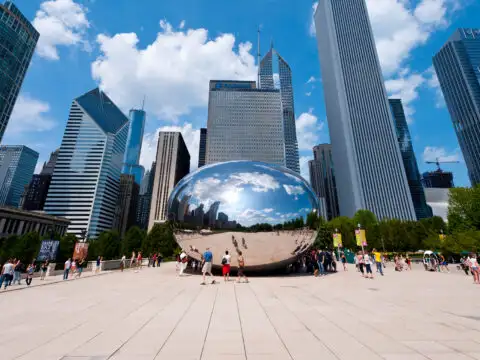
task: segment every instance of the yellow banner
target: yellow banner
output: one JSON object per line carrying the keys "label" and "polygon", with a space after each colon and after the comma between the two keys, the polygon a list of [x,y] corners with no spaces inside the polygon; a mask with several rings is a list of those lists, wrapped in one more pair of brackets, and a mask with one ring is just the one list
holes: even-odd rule
{"label": "yellow banner", "polygon": [[339,233],[334,233],[333,236],[333,241],[334,247],[342,247],[342,235]]}
{"label": "yellow banner", "polygon": [[439,237],[440,241],[443,242],[445,240],[446,236],[445,234],[440,234]]}
{"label": "yellow banner", "polygon": [[365,230],[363,229],[357,229],[355,231],[357,246],[367,246],[366,235]]}

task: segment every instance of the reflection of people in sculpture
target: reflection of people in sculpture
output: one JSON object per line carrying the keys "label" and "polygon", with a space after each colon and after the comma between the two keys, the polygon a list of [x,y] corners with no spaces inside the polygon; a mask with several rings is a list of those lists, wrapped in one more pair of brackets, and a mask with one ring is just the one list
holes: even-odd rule
{"label": "reflection of people in sculpture", "polygon": [[248,249],[245,238],[243,236],[242,238],[242,244],[245,249]]}

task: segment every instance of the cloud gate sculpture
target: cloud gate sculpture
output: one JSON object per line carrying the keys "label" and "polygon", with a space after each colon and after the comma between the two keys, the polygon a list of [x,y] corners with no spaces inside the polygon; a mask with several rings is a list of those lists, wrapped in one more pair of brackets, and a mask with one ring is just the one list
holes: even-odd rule
{"label": "cloud gate sculpture", "polygon": [[234,161],[205,166],[182,179],[174,189],[169,199],[168,210],[168,219],[173,223],[176,241],[189,255],[199,261],[208,246],[213,253],[213,266],[220,266],[222,256],[227,249],[232,256],[232,267],[236,268],[236,255],[241,251],[244,255],[246,268],[252,270],[262,270],[283,267],[294,261],[298,256],[308,249],[315,239],[316,231],[308,229],[305,225],[307,215],[312,212],[318,212],[318,200],[311,188],[299,175],[285,168],[252,161]]}

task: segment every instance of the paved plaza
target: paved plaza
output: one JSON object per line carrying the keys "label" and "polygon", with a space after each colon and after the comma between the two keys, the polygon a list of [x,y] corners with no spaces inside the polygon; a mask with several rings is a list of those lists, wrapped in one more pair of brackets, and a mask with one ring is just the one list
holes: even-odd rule
{"label": "paved plaza", "polygon": [[395,273],[389,266],[385,277],[377,277],[373,280],[362,279],[354,269],[325,277],[300,276],[253,278],[249,284],[224,283],[220,278],[217,285],[200,286],[200,276],[176,277],[174,264],[165,264],[160,268],[145,268],[137,273],[130,271],[113,273],[15,291],[0,293],[1,320],[0,333],[0,359],[129,360],[173,359],[178,360],[197,359],[216,360],[353,359],[358,360],[390,359],[446,359],[480,359],[480,286],[472,284],[472,279],[455,270],[451,274],[427,273],[418,266],[411,272]]}

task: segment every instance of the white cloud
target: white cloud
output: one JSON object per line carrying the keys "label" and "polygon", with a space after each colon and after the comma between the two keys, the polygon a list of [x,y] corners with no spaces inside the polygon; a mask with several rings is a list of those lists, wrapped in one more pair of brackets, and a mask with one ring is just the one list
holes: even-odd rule
{"label": "white cloud", "polygon": [[20,94],[14,107],[7,129],[7,133],[12,134],[18,134],[30,132],[41,132],[50,130],[55,127],[56,123],[49,115],[50,105],[43,101],[33,98],[27,94]]}
{"label": "white cloud", "polygon": [[310,97],[312,93],[313,92],[307,92],[304,94],[308,97]]}
{"label": "white cloud", "polygon": [[462,159],[459,149],[456,149],[454,152],[450,153],[443,147],[438,147],[428,146],[424,148],[423,157],[423,161],[437,161],[438,158],[440,162],[441,161],[447,161],[445,162],[453,161],[453,162],[457,161],[461,161]]}
{"label": "white cloud", "polygon": [[310,179],[308,163],[311,160],[313,160],[313,156],[301,156],[300,159],[300,173],[303,178],[308,182],[310,183]]}
{"label": "white cloud", "polygon": [[274,209],[272,208],[267,208],[262,210],[264,211],[262,212],[269,213],[270,213],[274,211]]}
{"label": "white cloud", "polygon": [[190,167],[191,171],[198,167],[198,157],[200,137],[200,130],[193,128],[192,124],[188,123],[184,123],[183,126],[164,126],[159,128],[154,132],[145,134],[143,141],[140,161],[141,165],[145,167],[145,169],[150,169],[152,162],[155,161],[157,151],[158,135],[160,131],[172,131],[181,132],[190,154]]}
{"label": "white cloud", "polygon": [[209,39],[207,30],[201,28],[175,31],[169,23],[163,20],[159,23],[161,29],[153,43],[143,48],[138,47],[139,39],[136,33],[123,33],[110,36],[102,34],[96,38],[100,46],[101,54],[92,64],[92,77],[99,82],[101,87],[115,99],[118,105],[124,109],[128,109],[144,95],[147,95],[146,111],[156,117],[176,121],[182,115],[189,114],[193,108],[206,106],[208,101],[208,91],[209,81],[213,79],[232,79],[255,80],[257,71],[254,57],[250,52],[253,44],[246,42],[235,46],[235,37],[231,34],[223,34],[213,39]]}
{"label": "white cloud", "polygon": [[318,6],[318,1],[316,2],[314,2],[312,6],[311,20],[310,24],[309,31],[310,36],[315,37],[316,35],[316,31],[314,19],[314,15]]}
{"label": "white cloud", "polygon": [[447,25],[446,17],[447,11],[447,1],[443,0],[422,0],[415,9],[414,12],[415,17],[422,23],[426,24]]}
{"label": "white cloud", "polygon": [[186,23],[185,20],[182,20],[179,25],[179,29],[184,29]]}
{"label": "white cloud", "polygon": [[434,90],[436,95],[436,102],[435,106],[438,108],[442,108],[446,106],[445,101],[440,85],[435,69],[434,69],[432,65],[430,68],[425,71],[425,72],[427,79],[427,83],[428,87]]}
{"label": "white cloud", "polygon": [[317,81],[319,81],[313,76],[312,76],[307,80],[306,84],[313,83]]}
{"label": "white cloud", "polygon": [[84,50],[89,50],[90,46],[85,37],[86,30],[91,26],[86,16],[88,9],[72,0],[50,0],[42,3],[33,21],[33,25],[41,35],[36,48],[39,56],[51,60],[59,60],[58,46],[66,46],[83,45]]}
{"label": "white cloud", "polygon": [[283,186],[288,195],[299,195],[304,194],[305,191],[303,187],[298,185],[286,185],[284,184]]}
{"label": "white cloud", "polygon": [[413,121],[412,116],[416,110],[410,104],[417,99],[419,95],[418,90],[426,81],[422,74],[414,73],[409,74],[407,69],[406,71],[401,71],[398,77],[392,78],[385,81],[385,85],[388,93],[391,98],[398,98],[402,100],[405,113],[408,123],[412,123]]}
{"label": "white cloud", "polygon": [[320,134],[324,126],[323,122],[319,123],[317,117],[313,113],[312,107],[308,112],[302,113],[296,120],[296,127],[299,150],[311,150],[318,142],[320,138]]}

